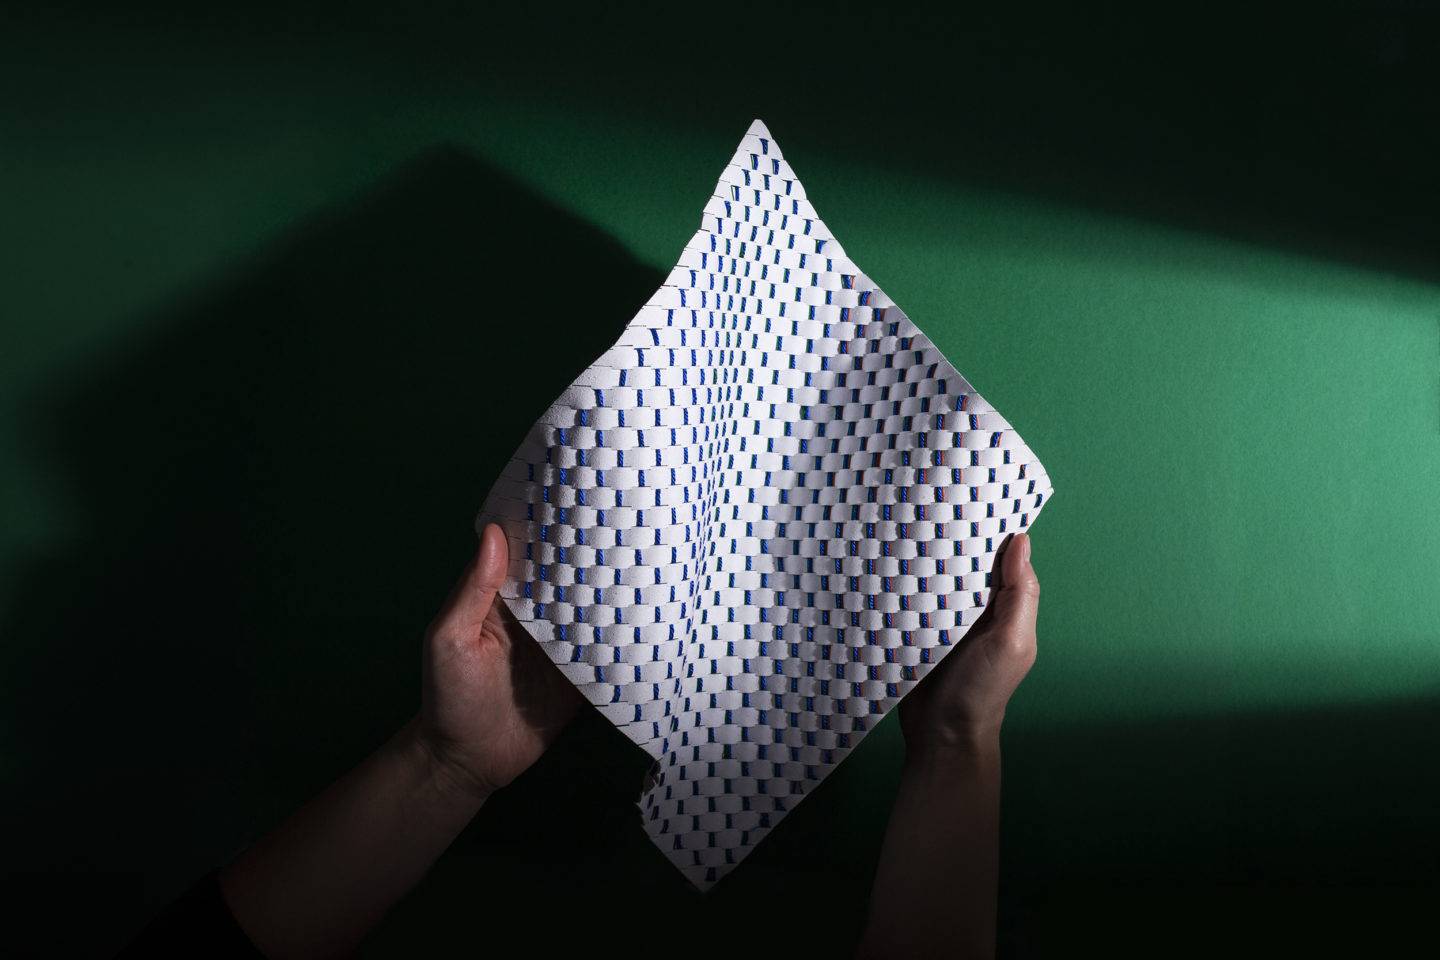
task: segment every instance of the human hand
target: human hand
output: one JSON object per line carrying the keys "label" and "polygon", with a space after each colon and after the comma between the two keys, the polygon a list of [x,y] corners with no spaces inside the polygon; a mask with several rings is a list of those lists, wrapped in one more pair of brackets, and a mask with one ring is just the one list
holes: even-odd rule
{"label": "human hand", "polygon": [[1031,546],[1028,534],[1015,534],[1003,545],[993,568],[992,590],[987,607],[963,639],[900,703],[900,722],[909,751],[920,753],[972,747],[996,739],[1009,699],[1035,661],[1037,652],[1036,624],[1040,585],[1030,561]]}
{"label": "human hand", "polygon": [[905,765],[878,864],[869,917],[857,952],[861,957],[995,957],[1001,764],[999,731],[1009,699],[1035,660],[1039,584],[1030,561],[1030,538],[1022,532],[1005,541],[994,564],[989,603],[967,634],[900,703],[900,724],[908,746]]}
{"label": "human hand", "polygon": [[497,597],[508,570],[508,541],[497,524],[486,525],[477,552],[425,637],[422,705],[418,725],[421,741],[442,768],[450,772],[462,786],[482,798],[506,785],[536,761],[570,720],[583,700]]}

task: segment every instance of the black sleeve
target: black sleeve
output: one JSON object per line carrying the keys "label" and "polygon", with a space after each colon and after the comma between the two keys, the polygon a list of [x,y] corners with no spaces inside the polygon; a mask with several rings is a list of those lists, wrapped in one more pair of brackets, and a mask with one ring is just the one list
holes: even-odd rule
{"label": "black sleeve", "polygon": [[230,911],[221,893],[217,872],[212,872],[198,882],[154,919],[137,937],[118,954],[119,960],[137,960],[154,957],[204,957],[219,960],[263,960],[263,955],[251,942]]}

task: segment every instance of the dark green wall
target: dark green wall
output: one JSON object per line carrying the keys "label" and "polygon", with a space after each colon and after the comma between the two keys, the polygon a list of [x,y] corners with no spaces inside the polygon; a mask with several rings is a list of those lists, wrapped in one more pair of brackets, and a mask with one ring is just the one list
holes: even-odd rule
{"label": "dark green wall", "polygon": [[[559,389],[609,343],[670,267],[750,119],[766,121],[843,245],[1018,428],[1048,467],[1057,490],[1034,534],[1043,590],[1040,661],[1013,703],[1007,728],[1002,929],[1008,956],[1333,949],[1415,932],[1436,891],[1440,792],[1440,264],[1435,8],[1393,1],[1309,9],[1304,16],[1211,5],[1072,12],[719,5],[486,11],[463,4],[240,8],[197,16],[178,3],[0,13],[0,783],[20,932],[58,952],[111,950],[165,901],[360,757],[414,709],[419,635],[470,550],[472,516],[498,466]],[[739,952],[804,937],[807,954],[842,949],[855,934],[903,746],[888,722],[708,900],[691,895],[630,820],[642,759],[603,725],[587,724],[490,808],[371,944],[391,956],[517,924],[547,948],[602,937],[653,955],[681,938]],[[539,341],[553,356],[517,364],[513,351]]]}

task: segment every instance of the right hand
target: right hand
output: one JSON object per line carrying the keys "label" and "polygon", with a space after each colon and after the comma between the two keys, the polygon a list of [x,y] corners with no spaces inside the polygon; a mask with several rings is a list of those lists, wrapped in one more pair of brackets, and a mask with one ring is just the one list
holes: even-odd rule
{"label": "right hand", "polygon": [[1030,560],[1031,547],[1029,534],[1022,533],[1012,536],[1003,546],[993,568],[996,574],[987,607],[963,639],[900,703],[900,721],[908,750],[923,753],[970,747],[998,736],[1008,701],[1035,661],[1037,653],[1036,621],[1038,613],[1039,583]]}

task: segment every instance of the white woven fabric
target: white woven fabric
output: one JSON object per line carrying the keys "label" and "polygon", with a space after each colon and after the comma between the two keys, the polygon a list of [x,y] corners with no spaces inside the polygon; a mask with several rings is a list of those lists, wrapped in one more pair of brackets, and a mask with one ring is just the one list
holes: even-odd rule
{"label": "white woven fabric", "polygon": [[1008,533],[1028,528],[1052,492],[1046,472],[1007,421],[983,400],[920,330],[848,258],[819,217],[764,124],[755,121],[722,174],[696,233],[668,278],[610,349],[575,381],[532,429],[487,497],[477,523],[499,522],[510,541],[511,569],[501,597],[561,670],[608,719],[657,760],[654,782],[639,800],[646,831],[690,881],[705,889],[734,867],[966,633],[986,604],[995,551]]}

